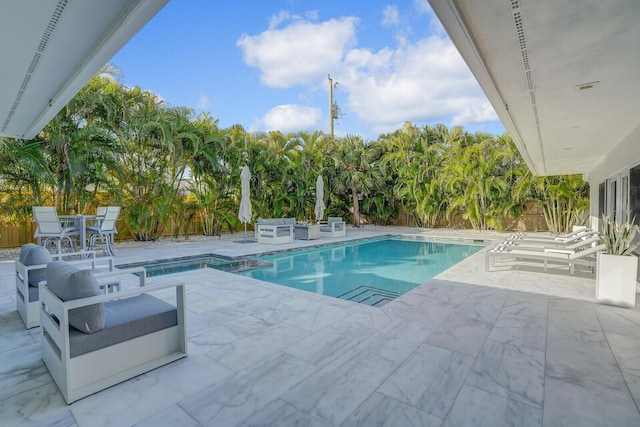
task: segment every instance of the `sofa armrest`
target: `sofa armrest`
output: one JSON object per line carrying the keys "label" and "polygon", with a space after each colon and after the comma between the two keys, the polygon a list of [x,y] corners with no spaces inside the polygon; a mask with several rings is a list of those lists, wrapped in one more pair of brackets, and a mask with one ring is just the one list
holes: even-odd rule
{"label": "sofa armrest", "polygon": [[332,232],[336,232],[336,227],[339,231],[340,230],[344,229],[345,225],[345,222],[341,222],[336,221],[332,222],[331,223]]}
{"label": "sofa armrest", "polygon": [[94,273],[94,275],[99,282],[102,279],[108,279],[112,277],[130,275],[139,275],[139,283],[140,287],[146,287],[146,269],[143,267],[132,267],[134,268],[121,269],[105,272]]}
{"label": "sofa armrest", "polygon": [[64,258],[77,258],[66,261],[73,264],[80,265],[90,262],[92,269],[96,269],[99,262],[108,262],[108,271],[113,271],[115,264],[115,260],[113,256],[109,256],[97,257],[98,251],[90,251],[80,250],[82,251],[63,253],[56,253],[51,255],[54,260],[64,260]]}

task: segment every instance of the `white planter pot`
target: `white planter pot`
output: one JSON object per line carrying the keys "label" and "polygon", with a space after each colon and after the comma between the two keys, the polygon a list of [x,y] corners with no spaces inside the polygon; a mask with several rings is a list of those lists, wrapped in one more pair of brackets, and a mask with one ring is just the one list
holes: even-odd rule
{"label": "white planter pot", "polygon": [[596,300],[601,303],[625,307],[634,307],[636,294],[636,282],[638,263],[638,258],[634,256],[626,256],[597,253],[596,288]]}

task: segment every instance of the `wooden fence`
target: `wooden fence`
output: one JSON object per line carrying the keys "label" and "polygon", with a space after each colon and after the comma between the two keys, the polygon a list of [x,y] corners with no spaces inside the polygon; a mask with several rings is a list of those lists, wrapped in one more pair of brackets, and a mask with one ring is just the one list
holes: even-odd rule
{"label": "wooden fence", "polygon": [[[23,223],[18,225],[6,225],[0,228],[0,248],[14,248],[19,247],[28,242],[37,242],[33,238],[36,228],[35,224],[29,219]],[[532,231],[549,231],[540,206],[536,204],[530,204],[525,211],[517,220],[509,219],[505,220],[505,230]],[[442,221],[438,226],[444,228],[453,228],[460,229],[471,228],[470,223],[459,216],[451,216],[448,221]],[[411,214],[401,213],[392,225],[415,227],[416,224]],[[119,233],[115,235],[115,241],[130,240],[133,238],[125,227],[119,226]],[[187,228],[188,235],[201,235],[203,232],[199,222],[193,222]],[[174,226],[172,223],[163,234],[163,237],[175,236]],[[182,228],[179,235],[184,236],[185,232]]]}

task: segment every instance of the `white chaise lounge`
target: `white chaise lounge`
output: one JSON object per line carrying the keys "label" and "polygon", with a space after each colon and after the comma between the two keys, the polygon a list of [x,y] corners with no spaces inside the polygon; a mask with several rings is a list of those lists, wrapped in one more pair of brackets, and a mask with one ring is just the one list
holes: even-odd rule
{"label": "white chaise lounge", "polygon": [[[42,346],[42,359],[68,404],[89,395],[166,364],[187,356],[185,301],[185,282],[155,284],[108,294],[102,294],[95,276],[90,270],[82,270],[63,261],[53,261],[47,268],[47,283],[40,283]],[[175,305],[150,294],[175,287]]]}
{"label": "white chaise lounge", "polygon": [[16,308],[27,330],[40,325],[39,291],[38,287],[39,283],[46,280],[46,265],[56,259],[71,258],[81,258],[71,262],[82,267],[94,269],[100,268],[106,271],[112,271],[114,267],[114,259],[110,257],[97,258],[95,252],[79,252],[51,254],[45,247],[30,243],[22,246],[19,257],[15,262],[16,274]]}
{"label": "white chaise lounge", "polygon": [[548,263],[552,263],[568,265],[570,269],[570,273],[574,274],[576,265],[580,265],[595,269],[597,252],[601,252],[607,250],[604,244],[575,251],[565,251],[561,249],[548,249],[547,251],[531,250],[524,250],[503,246],[495,248],[486,252],[486,263],[485,267],[486,271],[491,271],[496,265],[496,260],[519,260],[542,261],[544,266],[544,270],[547,271]]}
{"label": "white chaise lounge", "polygon": [[580,239],[567,243],[556,241],[547,241],[515,240],[507,240],[494,246],[497,248],[504,247],[512,249],[525,250],[549,251],[553,250],[557,252],[563,251],[567,253],[570,253],[589,246],[594,246],[600,243],[600,236],[596,234],[584,238],[584,240]]}
{"label": "white chaise lounge", "polygon": [[327,224],[321,225],[320,230],[320,236],[332,238],[337,237],[346,237],[346,225],[344,221],[343,223],[342,217],[328,217]]}

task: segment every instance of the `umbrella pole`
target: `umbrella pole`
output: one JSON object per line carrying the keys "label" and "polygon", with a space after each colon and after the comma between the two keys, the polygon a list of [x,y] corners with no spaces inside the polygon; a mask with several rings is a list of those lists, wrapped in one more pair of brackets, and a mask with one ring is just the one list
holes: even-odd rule
{"label": "umbrella pole", "polygon": [[246,244],[246,232],[247,224],[245,221],[244,226],[244,240]]}

